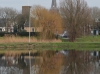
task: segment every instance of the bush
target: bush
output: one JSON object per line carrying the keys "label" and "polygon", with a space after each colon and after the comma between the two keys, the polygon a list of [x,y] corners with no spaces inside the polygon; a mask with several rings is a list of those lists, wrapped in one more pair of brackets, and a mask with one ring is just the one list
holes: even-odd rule
{"label": "bush", "polygon": [[[2,37],[6,35],[16,35],[17,34],[19,36],[29,36],[29,32],[22,31],[24,32],[18,32],[16,33],[12,32],[12,33],[0,32],[0,37]],[[38,32],[30,32],[30,36],[35,36],[36,37],[40,35],[40,33]]]}
{"label": "bush", "polygon": [[5,34],[5,32],[0,32],[0,37],[3,37]]}
{"label": "bush", "polygon": [[62,42],[69,42],[69,39],[67,39],[61,38]]}
{"label": "bush", "polygon": [[[18,32],[17,35],[22,36],[29,36],[29,32]],[[30,32],[30,36],[39,36],[39,32]]]}

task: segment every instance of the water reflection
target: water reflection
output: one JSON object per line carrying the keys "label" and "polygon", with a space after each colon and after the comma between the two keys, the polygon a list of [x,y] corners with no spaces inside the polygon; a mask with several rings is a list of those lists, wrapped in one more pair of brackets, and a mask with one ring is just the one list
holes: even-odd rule
{"label": "water reflection", "polygon": [[99,55],[100,57],[100,52],[98,51],[79,51],[71,50],[73,51],[69,51],[68,55],[66,56],[66,60],[64,65],[63,65],[61,69],[60,74],[100,74],[100,69],[99,71],[100,67],[100,59]]}
{"label": "water reflection", "polygon": [[23,70],[16,67],[11,67],[13,66],[9,67],[0,67],[0,74],[23,74]]}
{"label": "water reflection", "polygon": [[[100,72],[100,56],[99,51],[83,51],[67,50],[58,51],[44,50],[46,51],[41,51],[33,54],[32,53],[30,57],[31,61],[31,74],[99,74]],[[19,55],[14,55],[10,54],[10,55],[1,54],[0,57],[0,74],[29,74],[30,72],[29,68],[30,70],[29,54],[27,53],[23,54],[23,53]]]}
{"label": "water reflection", "polygon": [[[29,55],[28,57],[25,53],[25,55],[15,55],[17,56],[13,55],[2,55],[0,58],[0,74],[29,74]],[[31,55],[32,66],[34,62],[34,60],[33,55],[32,57]]]}

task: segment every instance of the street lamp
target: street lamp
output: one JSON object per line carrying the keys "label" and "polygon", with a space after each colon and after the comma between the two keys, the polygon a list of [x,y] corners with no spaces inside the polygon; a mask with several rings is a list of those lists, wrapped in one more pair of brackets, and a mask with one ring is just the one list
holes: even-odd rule
{"label": "street lamp", "polygon": [[29,44],[30,42],[30,31],[31,19],[31,15],[30,17],[31,12],[31,8],[30,6],[29,15]]}
{"label": "street lamp", "polygon": [[[30,17],[31,11],[31,6],[29,6],[29,44],[30,42],[30,32],[31,30],[30,31],[31,23],[31,15]],[[30,49],[29,51],[29,62],[30,70],[30,74],[31,74],[31,60],[30,53]]]}
{"label": "street lamp", "polygon": [[[31,23],[31,6],[29,6],[29,43],[30,43],[30,33],[31,29],[30,31]],[[30,70],[30,74],[31,74],[31,60],[30,53],[30,49],[29,51],[29,62]],[[28,0],[28,5],[29,5],[29,1]]]}

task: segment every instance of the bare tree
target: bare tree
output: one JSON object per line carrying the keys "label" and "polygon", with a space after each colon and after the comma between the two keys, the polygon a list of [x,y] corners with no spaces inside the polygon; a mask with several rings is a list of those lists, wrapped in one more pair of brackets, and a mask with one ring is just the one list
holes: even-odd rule
{"label": "bare tree", "polygon": [[89,7],[88,7],[86,2],[83,0],[62,0],[60,3],[60,12],[64,21],[64,24],[67,31],[69,35],[70,41],[73,41],[71,42],[75,41],[76,38],[84,34],[85,35],[87,27],[88,28],[89,28],[91,16],[90,15],[90,11]]}
{"label": "bare tree", "polygon": [[17,24],[17,28],[18,32],[20,32],[24,30],[24,25],[26,21],[25,16],[21,14],[19,14],[16,18]]}
{"label": "bare tree", "polygon": [[91,15],[93,20],[93,24],[92,28],[95,29],[100,29],[100,24],[99,26],[100,22],[100,8],[96,7],[92,7],[91,10]]}
{"label": "bare tree", "polygon": [[78,51],[72,50],[70,51],[69,51],[68,55],[66,57],[65,62],[64,60],[65,64],[64,62],[65,68],[67,65],[67,68],[66,73],[63,74],[90,74],[90,73],[92,70],[91,66],[92,68],[93,66],[89,63],[91,62],[91,58],[88,58],[91,56],[89,51]]}
{"label": "bare tree", "polygon": [[94,20],[97,19],[99,19],[100,17],[100,8],[96,7],[92,7],[91,10],[91,15]]}
{"label": "bare tree", "polygon": [[[4,8],[0,8],[0,16],[3,20],[4,21],[7,28],[9,27],[7,26],[12,26],[10,25],[14,26],[16,22],[15,20],[17,15],[18,15],[18,11],[17,10],[13,8],[6,7]],[[8,29],[7,30],[8,32]]]}
{"label": "bare tree", "polygon": [[61,74],[59,72],[61,69],[64,59],[66,59],[64,55],[60,54],[61,53],[56,54],[56,51],[52,51],[48,50],[46,51],[42,51],[44,52],[40,53],[40,56],[44,58],[43,59],[41,63],[39,63],[39,70],[37,74]]}

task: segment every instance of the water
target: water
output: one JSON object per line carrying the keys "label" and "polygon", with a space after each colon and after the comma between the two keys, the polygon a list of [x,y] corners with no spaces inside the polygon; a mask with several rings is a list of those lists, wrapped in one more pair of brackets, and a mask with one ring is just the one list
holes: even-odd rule
{"label": "water", "polygon": [[[3,55],[0,57],[0,74],[29,74],[30,72],[30,67],[29,60],[29,56],[24,56],[26,55],[22,56],[23,55],[18,56],[8,55],[9,56]],[[31,55],[31,59],[30,59],[32,63],[31,63],[33,66],[34,60],[33,55],[32,57]]]}
{"label": "water", "polygon": [[16,67],[10,66],[12,67],[0,67],[0,74],[23,74],[23,70]]}
{"label": "water", "polygon": [[[38,52],[40,53],[36,55],[32,54],[31,54],[29,59],[29,55],[28,53],[17,55],[10,55],[12,54],[8,55],[2,54],[0,56],[0,74],[96,74],[100,74],[100,52],[98,51],[81,51],[69,50],[71,51],[67,50],[62,50],[64,51],[46,51]],[[30,66],[31,65],[31,69],[30,71]],[[30,60],[31,60],[31,64],[30,64]],[[29,72],[31,71],[31,73]]]}

